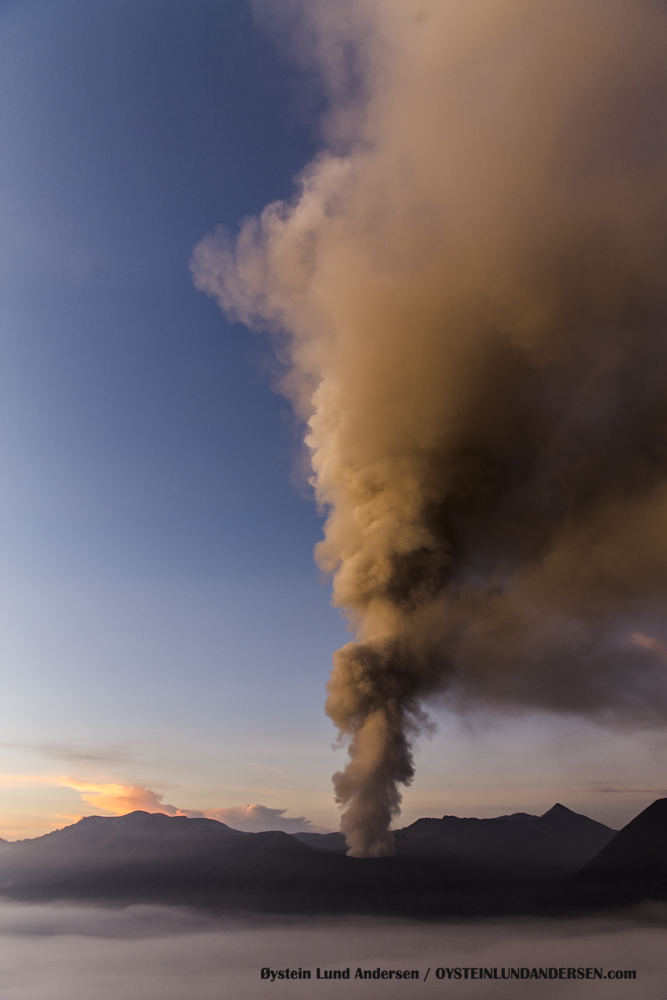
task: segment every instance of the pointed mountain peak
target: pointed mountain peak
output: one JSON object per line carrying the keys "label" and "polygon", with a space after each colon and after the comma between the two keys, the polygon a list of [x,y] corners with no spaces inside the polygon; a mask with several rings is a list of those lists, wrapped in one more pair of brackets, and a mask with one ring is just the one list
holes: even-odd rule
{"label": "pointed mountain peak", "polygon": [[573,816],[577,816],[581,814],[576,813],[559,803],[557,803],[543,814],[542,818],[550,816],[568,815]]}

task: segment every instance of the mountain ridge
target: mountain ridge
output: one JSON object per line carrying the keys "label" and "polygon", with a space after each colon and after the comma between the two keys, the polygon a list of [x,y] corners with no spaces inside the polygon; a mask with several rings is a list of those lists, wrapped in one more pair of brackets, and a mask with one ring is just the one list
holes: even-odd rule
{"label": "mountain ridge", "polygon": [[341,850],[315,848],[305,840],[341,836],[276,832],[245,833],[219,822],[138,811],[119,817],[86,817],[72,825],[37,838],[3,844],[0,849],[0,892],[7,900],[64,900],[126,905],[131,902],[181,904],[227,912],[340,913],[350,912],[423,917],[460,917],[534,913],[550,914],[619,907],[647,898],[667,898],[667,798],[653,804],[618,833],[558,803],[540,817],[518,814],[483,820],[445,816],[440,819],[426,817],[395,833],[398,853],[393,857],[362,859],[347,857]]}
{"label": "mountain ridge", "polygon": [[[493,868],[506,875],[529,873],[535,877],[547,877],[565,874],[579,869],[590,860],[612,839],[616,831],[557,803],[541,816],[522,813],[485,819],[445,815],[441,818],[423,817],[406,827],[394,831],[396,853],[402,856],[436,856],[448,850],[472,864],[487,864],[493,854]],[[347,850],[341,833],[325,834],[300,833],[294,836],[315,849],[343,853]]]}

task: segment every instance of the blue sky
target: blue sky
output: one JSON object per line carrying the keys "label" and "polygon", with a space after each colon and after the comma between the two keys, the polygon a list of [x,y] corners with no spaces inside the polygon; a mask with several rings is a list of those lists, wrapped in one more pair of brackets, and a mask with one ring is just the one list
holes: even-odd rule
{"label": "blue sky", "polygon": [[[324,99],[316,77],[295,66],[257,26],[243,0],[8,0],[0,4],[0,644],[3,801],[0,836],[33,836],[92,811],[77,783],[148,788],[182,809],[211,810],[258,802],[331,828],[338,824],[329,779],[344,757],[330,746],[336,734],[322,709],[332,651],[348,637],[311,557],[322,525],[299,474],[299,432],[286,402],[272,390],[274,364],[267,339],[226,323],[214,302],[195,289],[187,266],[195,243],[221,223],[234,230],[242,219],[294,191],[294,178],[323,144],[318,127]],[[500,721],[480,732],[437,713],[440,734],[422,744],[418,780],[406,799],[406,822],[426,813],[545,810],[558,798],[611,822],[623,822],[654,797],[646,782],[658,778],[664,740],[610,737],[588,726],[532,719]]]}
{"label": "blue sky", "polygon": [[[314,508],[290,480],[298,439],[287,406],[270,390],[271,358],[266,343],[226,324],[213,302],[194,289],[187,265],[195,241],[220,220],[228,225],[291,191],[292,177],[312,154],[317,142],[316,120],[296,92],[297,78],[256,30],[246,5],[235,2],[49,2],[4,4],[0,13],[1,102],[0,201],[3,220],[0,244],[2,391],[0,546],[6,599],[3,603],[4,741],[8,743],[161,738],[163,732],[206,732],[229,742],[249,736],[243,707],[249,703],[262,733],[283,736],[287,705],[305,719],[299,739],[315,743],[327,725],[318,710],[330,654],[343,631],[312,564],[311,551],[320,529]],[[284,682],[267,686],[267,676],[290,679],[290,692]]]}

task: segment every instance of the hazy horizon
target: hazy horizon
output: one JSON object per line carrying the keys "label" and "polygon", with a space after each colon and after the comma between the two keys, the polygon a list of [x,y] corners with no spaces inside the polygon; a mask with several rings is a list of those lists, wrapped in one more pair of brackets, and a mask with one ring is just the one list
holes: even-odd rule
{"label": "hazy horizon", "polygon": [[[186,994],[201,1000],[217,1000],[223,991],[241,1000],[254,1000],[269,990],[278,997],[343,996],[406,996],[403,982],[353,979],[357,969],[417,969],[421,979],[410,988],[427,998],[441,996],[445,988],[463,997],[487,997],[511,1000],[521,990],[531,997],[590,997],[593,991],[613,990],[616,997],[660,1000],[665,974],[664,938],[665,910],[660,904],[615,918],[563,921],[484,921],[425,923],[384,918],[309,919],[305,921],[290,918],[214,919],[183,908],[140,906],[109,909],[90,906],[0,904],[0,960],[3,970],[3,994],[10,1000],[75,1000],[143,997],[176,1000]],[[506,968],[573,968],[636,969],[638,979],[606,985],[597,981],[443,981],[435,977],[435,969],[450,967]],[[311,980],[262,982],[261,968],[311,969]],[[317,981],[316,968],[351,970],[350,981]]]}

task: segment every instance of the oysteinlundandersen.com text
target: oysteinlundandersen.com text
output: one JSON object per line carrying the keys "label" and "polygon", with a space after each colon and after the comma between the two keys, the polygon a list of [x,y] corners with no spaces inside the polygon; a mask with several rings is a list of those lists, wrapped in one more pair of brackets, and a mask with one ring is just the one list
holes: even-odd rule
{"label": "oysteinlundandersen.com text", "polygon": [[[433,970],[435,978],[441,980],[501,980],[540,980],[624,980],[637,978],[636,970],[605,970],[595,967],[500,967],[438,967]],[[358,967],[353,975],[349,966],[344,969],[316,969],[316,975],[312,976],[311,969],[292,969],[288,968],[276,970],[265,966],[261,970],[261,979],[272,981],[289,979],[348,980],[352,979],[413,980],[426,981],[431,973],[430,967],[422,977],[420,970],[382,969],[365,969]]]}

